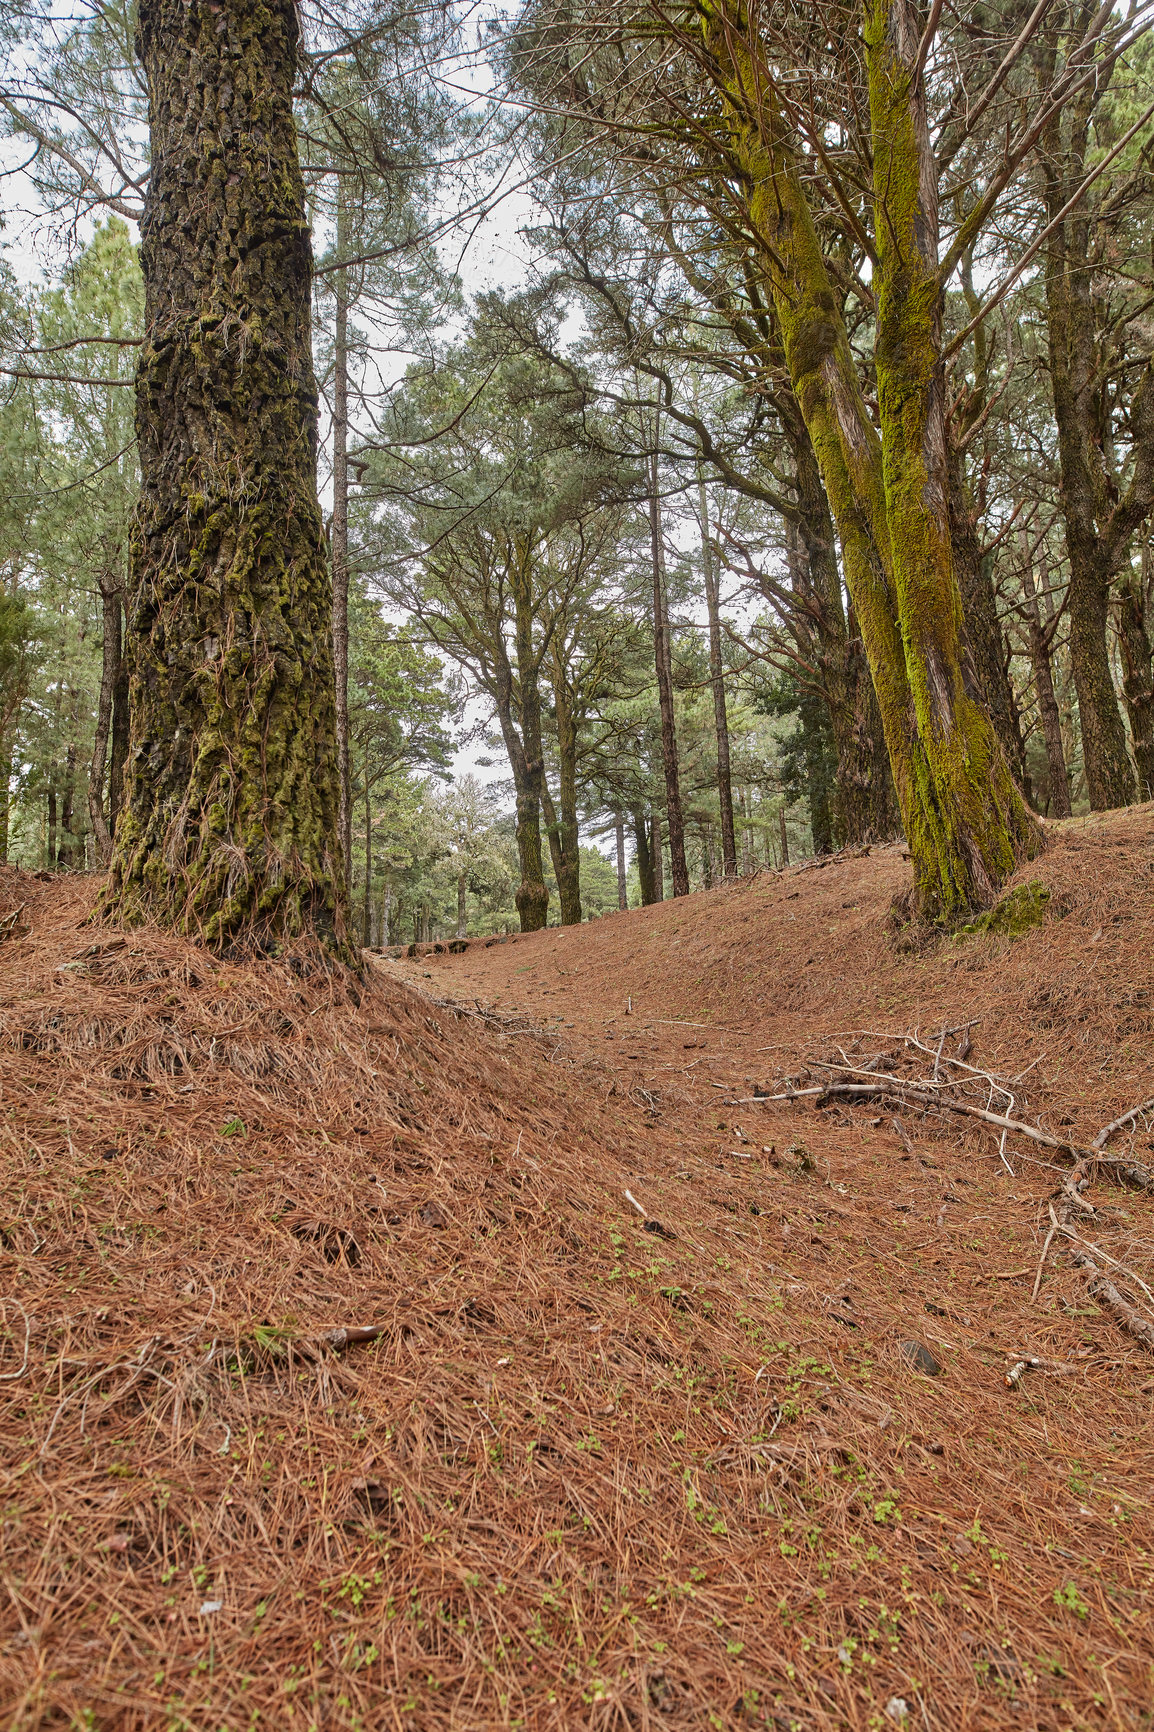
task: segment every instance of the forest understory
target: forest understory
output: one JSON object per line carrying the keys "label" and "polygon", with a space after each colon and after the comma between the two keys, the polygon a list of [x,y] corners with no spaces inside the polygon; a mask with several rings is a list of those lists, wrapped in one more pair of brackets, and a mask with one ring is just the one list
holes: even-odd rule
{"label": "forest understory", "polygon": [[[584,925],[398,958],[368,955],[364,979],[226,962],[152,927],[123,932],[93,920],[100,878],[0,871],[0,1063],[4,1089],[0,1390],[5,1575],[0,1722],[13,1728],[711,1728],[1139,1728],[1153,1725],[1154,1320],[1154,1107],[1100,1133],[1154,1094],[1154,809],[1147,805],[1047,826],[1048,850],[1019,875],[1040,922],[1014,938],[989,931],[903,951],[887,916],[910,871],[900,846],[792,868]],[[1010,1118],[1010,1130],[945,1103]]]}

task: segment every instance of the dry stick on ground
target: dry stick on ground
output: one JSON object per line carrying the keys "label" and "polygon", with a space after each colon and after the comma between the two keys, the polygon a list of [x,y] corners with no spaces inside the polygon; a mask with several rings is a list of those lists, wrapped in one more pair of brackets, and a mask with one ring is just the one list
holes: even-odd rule
{"label": "dry stick on ground", "polygon": [[1150,1099],[1130,1109],[1100,1130],[1094,1139],[1092,1146],[1096,1151],[1104,1148],[1112,1134],[1131,1122],[1142,1113],[1154,1109],[1154,1099]]}

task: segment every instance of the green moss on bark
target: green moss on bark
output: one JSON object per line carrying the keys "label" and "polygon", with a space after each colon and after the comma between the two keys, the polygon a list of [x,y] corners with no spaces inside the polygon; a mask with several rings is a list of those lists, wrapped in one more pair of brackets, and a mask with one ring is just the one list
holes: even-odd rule
{"label": "green moss on bark", "polygon": [[126,805],[118,829],[106,906],[126,920],[152,918],[218,946],[272,950],[311,936],[349,957],[343,870],[339,847],[330,585],[316,485],[317,406],[310,333],[311,258],[291,101],[298,24],[290,0],[142,0],[138,44],[148,83],[153,167],[141,233],[147,320],[136,391],[143,492],[133,538],[127,641],[131,716]]}

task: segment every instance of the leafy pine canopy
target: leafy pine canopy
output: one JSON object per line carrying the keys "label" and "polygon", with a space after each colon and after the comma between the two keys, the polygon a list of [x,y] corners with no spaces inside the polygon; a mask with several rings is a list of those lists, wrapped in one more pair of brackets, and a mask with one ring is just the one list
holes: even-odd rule
{"label": "leafy pine canopy", "polygon": [[[315,255],[312,346],[318,369],[321,495],[348,633],[348,897],[353,936],[375,944],[592,916],[672,889],[682,856],[691,887],[792,856],[907,832],[927,912],[964,918],[1038,841],[1032,822],[1154,793],[1152,284],[1151,41],[1142,9],[1091,31],[1074,7],[1045,8],[1020,47],[1017,13],[926,20],[905,0],[821,12],[786,6],[771,36],[744,7],[621,8],[610,37],[597,10],[532,0],[482,41],[452,8],[306,15],[297,57],[296,137]],[[58,871],[103,867],[141,771],[130,733],[131,632],[149,579],[131,545],[141,481],[132,390],[146,313],[136,236],[148,168],[148,112],[127,7],[73,17],[6,12],[4,113],[26,207],[8,221],[0,293],[0,757],[0,843],[9,860]],[[477,213],[516,174],[528,176],[533,206],[493,286],[494,226]],[[237,365],[264,340],[257,320],[236,305]],[[483,64],[493,98],[464,94]],[[663,668],[672,697],[672,732],[659,707]]]}

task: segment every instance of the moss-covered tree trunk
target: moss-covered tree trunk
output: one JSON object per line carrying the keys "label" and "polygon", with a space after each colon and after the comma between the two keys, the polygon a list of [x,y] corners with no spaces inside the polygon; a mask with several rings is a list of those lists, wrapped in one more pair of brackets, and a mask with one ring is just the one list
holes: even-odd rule
{"label": "moss-covered tree trunk", "polygon": [[877,324],[875,353],[882,432],[880,442],[867,412],[839,304],[827,271],[788,126],[730,19],[707,31],[732,114],[731,140],[747,184],[751,221],[759,238],[790,372],[837,525],[847,581],[868,656],[923,912],[948,921],[992,901],[1005,878],[1040,841],[985,712],[964,690],[961,657],[961,612],[949,534],[935,170],[915,64],[921,29],[907,0],[877,0],[865,17],[874,156]]}
{"label": "moss-covered tree trunk", "polygon": [[305,936],[347,953],[347,900],[339,843],[330,585],[316,486],[317,404],[310,343],[310,248],[292,107],[298,24],[291,0],[141,0],[138,39],[149,95],[151,174],[141,232],[147,327],[138,370],[136,414],[143,487],[133,538],[126,649],[130,673],[131,736],[124,807],[118,823],[107,906],[130,921],[151,917],[218,947],[241,946],[271,951]]}

